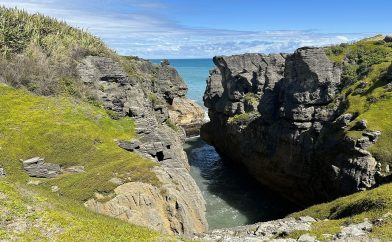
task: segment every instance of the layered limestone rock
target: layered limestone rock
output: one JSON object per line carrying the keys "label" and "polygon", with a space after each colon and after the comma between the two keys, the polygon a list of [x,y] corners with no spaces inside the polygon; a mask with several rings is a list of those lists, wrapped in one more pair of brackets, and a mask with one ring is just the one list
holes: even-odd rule
{"label": "layered limestone rock", "polygon": [[157,99],[152,101],[156,109],[158,109],[164,104],[168,108],[170,119],[169,121],[183,129],[188,137],[191,136],[199,135],[200,129],[203,123],[204,123],[205,113],[203,108],[193,101],[186,98],[185,96],[187,92],[187,87],[175,69],[170,66],[168,60],[164,60],[160,65],[151,65],[151,63],[143,60],[136,63],[140,69],[145,73],[153,73],[152,78],[155,81],[149,82],[144,82],[143,85],[149,90],[157,96],[150,95],[150,98]]}
{"label": "layered limestone rock", "polygon": [[200,134],[200,129],[205,119],[205,113],[203,109],[195,102],[191,100],[184,98],[175,98],[172,104],[169,108],[169,115],[172,121],[184,129],[188,137],[192,136],[196,136]]}
{"label": "layered limestone rock", "polygon": [[281,193],[290,199],[303,205],[329,200],[339,196],[370,188],[376,185],[376,178],[379,170],[377,162],[367,149],[376,142],[380,132],[363,129],[361,138],[356,139],[344,136],[344,128],[354,119],[356,114],[345,114],[347,104],[343,97],[338,96],[341,86],[341,68],[332,63],[321,48],[300,48],[293,55],[277,54],[271,55],[249,54],[226,57],[215,57],[214,62],[217,67],[211,72],[204,97],[205,106],[209,109],[210,122],[202,127],[201,135],[208,143],[212,144],[223,157],[239,166],[243,167],[260,182]]}
{"label": "layered limestone rock", "polygon": [[168,65],[155,65],[143,60],[134,60],[130,63],[137,71],[134,77],[125,72],[119,63],[109,58],[88,56],[81,63],[78,67],[80,77],[95,96],[105,107],[121,116],[131,116],[135,121],[137,140],[127,141],[117,141],[119,147],[135,152],[146,158],[155,160],[160,165],[153,169],[162,185],[158,188],[148,184],[129,182],[122,185],[120,181],[114,193],[107,197],[100,195],[87,201],[85,205],[96,212],[123,219],[132,223],[150,227],[166,233],[190,235],[196,232],[200,233],[207,230],[207,223],[205,217],[205,203],[198,187],[188,172],[189,166],[186,155],[182,148],[183,140],[179,131],[170,127],[166,124],[170,117],[168,110],[176,98],[184,98],[187,88],[175,70]]}

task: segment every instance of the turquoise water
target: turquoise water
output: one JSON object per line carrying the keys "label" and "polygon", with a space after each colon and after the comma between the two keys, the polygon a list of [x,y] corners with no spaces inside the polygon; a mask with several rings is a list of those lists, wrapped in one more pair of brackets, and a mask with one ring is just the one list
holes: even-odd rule
{"label": "turquoise water", "polygon": [[[280,218],[284,216],[295,209],[295,206],[278,195],[260,186],[246,174],[238,171],[238,169],[228,166],[220,157],[213,147],[207,144],[198,137],[187,140],[184,146],[191,168],[190,173],[196,182],[201,191],[206,202],[206,216],[210,229],[225,228],[243,225]],[[206,80],[213,65],[212,61],[208,59],[198,59],[194,60],[169,60],[172,66],[176,68],[187,84],[189,89],[187,96],[191,99],[195,100],[201,105],[203,105],[202,98],[206,85]],[[160,63],[160,60],[153,60],[154,63]]]}
{"label": "turquoise water", "polygon": [[[209,75],[209,70],[213,69],[214,63],[213,65],[212,59],[172,59],[168,61],[170,62],[171,66],[175,67],[181,76],[187,84],[189,89],[187,94],[188,98],[194,100],[203,107],[203,103],[202,99],[206,85],[206,81]],[[154,63],[159,64],[162,60],[150,60]]]}

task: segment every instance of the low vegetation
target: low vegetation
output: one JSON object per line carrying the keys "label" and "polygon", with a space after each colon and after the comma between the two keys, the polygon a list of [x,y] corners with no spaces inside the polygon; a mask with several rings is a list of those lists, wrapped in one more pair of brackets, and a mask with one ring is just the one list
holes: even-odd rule
{"label": "low vegetation", "polygon": [[229,118],[228,121],[229,124],[244,125],[245,125],[254,120],[260,116],[260,113],[257,111],[252,111],[254,112],[249,112],[235,115],[235,116]]}
{"label": "low vegetation", "polygon": [[[392,80],[387,80],[385,75],[392,64],[392,45],[383,41],[383,36],[376,36],[351,44],[344,44],[325,48],[327,54],[330,59],[343,67],[344,88],[342,93],[348,101],[349,106],[347,112],[359,115],[356,120],[364,119],[368,121],[368,129],[381,131],[382,134],[379,140],[370,150],[377,160],[386,165],[392,165],[392,153],[390,149],[392,146],[392,115],[389,110],[392,104],[392,90],[387,84]],[[347,134],[352,137],[358,137],[357,131],[347,131]]]}
{"label": "low vegetation", "polygon": [[[90,212],[84,209],[83,202],[93,197],[95,193],[110,194],[115,187],[109,180],[114,177],[132,181],[140,181],[159,186],[158,180],[151,169],[155,164],[134,154],[121,149],[115,143],[115,139],[129,139],[135,136],[133,122],[130,118],[123,118],[116,120],[111,119],[104,109],[66,97],[43,97],[35,96],[23,90],[18,90],[0,84],[0,152],[0,166],[6,170],[7,176],[0,180],[0,197],[6,197],[1,202],[7,205],[0,208],[8,210],[0,213],[2,217],[2,223],[8,224],[14,221],[25,220],[37,223],[37,218],[42,225],[26,231],[22,233],[0,230],[0,239],[16,236],[27,241],[41,239],[47,231],[55,229],[53,236],[59,240],[83,240],[88,237],[90,241],[133,239],[144,238],[145,240],[157,237],[156,233]],[[36,156],[44,157],[47,162],[59,164],[64,168],[75,165],[81,165],[85,167],[86,172],[78,174],[65,174],[50,180],[29,178],[23,169],[20,161]],[[31,204],[22,197],[23,192],[33,205],[38,203],[34,197],[38,196],[38,201],[42,200],[42,208],[37,212],[29,212],[26,208]],[[51,186],[59,186],[59,192],[55,194],[51,192]],[[40,181],[40,185],[26,185],[30,181]],[[32,195],[23,191],[35,191]]]}
{"label": "low vegetation", "polygon": [[[378,161],[385,165],[392,165],[392,153],[390,149],[392,145],[392,118],[390,110],[392,103],[392,90],[387,85],[391,80],[386,80],[386,74],[392,63],[392,45],[384,42],[382,36],[377,36],[350,44],[345,44],[324,48],[328,56],[335,64],[342,65],[344,85],[340,98],[344,97],[348,103],[348,108],[346,112],[358,115],[351,125],[364,118],[368,122],[368,130],[377,130],[382,132],[380,139],[369,149]],[[341,231],[341,226],[356,223],[360,223],[367,219],[374,223],[375,227],[371,231],[370,236],[387,241],[392,237],[392,215],[392,184],[386,184],[372,190],[358,193],[337,199],[331,202],[313,206],[290,216],[298,217],[303,216],[309,216],[320,219],[312,225],[311,231],[298,231],[289,235],[289,237],[296,238],[303,234],[310,234],[321,240],[327,240],[331,238],[325,235],[335,234]],[[346,131],[348,135],[354,138],[362,137],[361,132],[350,130],[351,126]]]}
{"label": "low vegetation", "polygon": [[0,144],[2,155],[0,159],[0,165],[10,171],[8,179],[26,182],[28,178],[21,166],[20,159],[26,159],[36,156],[44,157],[48,162],[58,164],[66,168],[75,165],[83,165],[86,169],[85,173],[74,175],[65,175],[47,182],[44,186],[58,185],[64,196],[71,197],[81,202],[93,196],[95,192],[109,193],[115,186],[109,182],[110,178],[115,177],[125,178],[135,181],[142,181],[158,185],[157,179],[151,169],[154,163],[119,148],[114,140],[119,139],[130,140],[134,135],[133,121],[129,118],[122,118],[118,120],[114,120],[102,109],[83,103],[77,103],[71,98],[49,98],[34,96],[22,90],[16,90],[10,87],[0,86],[0,131],[1,135]]}
{"label": "low vegetation", "polygon": [[[88,55],[108,57],[118,61],[131,77],[144,78],[136,69],[137,57],[121,57],[111,50],[98,38],[82,30],[68,26],[66,23],[38,14],[32,15],[20,10],[0,7],[0,167],[6,171],[6,177],[0,177],[0,240],[37,241],[152,241],[166,239],[171,239],[150,230],[88,211],[82,203],[100,194],[110,198],[116,185],[109,181],[113,178],[119,178],[124,181],[136,181],[148,183],[160,187],[160,182],[151,169],[158,164],[117,147],[116,140],[129,140],[135,137],[134,121],[130,118],[122,118],[117,113],[103,109],[103,104],[90,94],[78,76],[77,67],[81,60]],[[23,169],[21,160],[37,157],[44,157],[46,162],[58,164],[63,168],[74,166],[84,166],[85,172],[80,173],[66,173],[51,179],[38,179],[30,178]],[[57,192],[52,192],[52,187],[56,187]]]}
{"label": "low vegetation", "polygon": [[100,56],[113,58],[121,64],[130,76],[141,79],[141,74],[137,72],[134,61],[139,59],[136,57],[122,57],[117,54],[106,46],[102,40],[81,29],[71,27],[64,22],[39,14],[29,14],[22,10],[5,8],[0,6],[0,74],[2,81],[19,88],[25,88],[30,91],[40,95],[67,95],[86,100],[90,100],[95,98],[84,87],[82,82],[78,78],[76,68],[79,60],[88,55]]}
{"label": "low vegetation", "polygon": [[[119,220],[94,213],[89,211],[80,204],[71,199],[65,198],[59,199],[56,195],[38,188],[30,187],[26,189],[23,184],[15,183],[0,179],[0,240],[27,241],[160,241],[165,240],[165,237],[158,233],[141,227],[135,226]],[[167,237],[166,240],[169,241],[173,238]]]}
{"label": "low vegetation", "polygon": [[392,237],[392,210],[392,184],[387,184],[373,190],[361,192],[345,197],[340,198],[328,203],[313,206],[300,212],[289,215],[294,217],[307,216],[311,216],[320,220],[313,224],[311,231],[300,231],[295,234],[292,234],[291,237],[298,237],[302,234],[308,233],[315,236],[319,239],[324,240],[329,239],[323,235],[326,234],[335,234],[341,230],[341,226],[356,223],[360,223],[367,219],[373,222],[377,222],[370,235],[372,237],[379,238],[386,241]]}

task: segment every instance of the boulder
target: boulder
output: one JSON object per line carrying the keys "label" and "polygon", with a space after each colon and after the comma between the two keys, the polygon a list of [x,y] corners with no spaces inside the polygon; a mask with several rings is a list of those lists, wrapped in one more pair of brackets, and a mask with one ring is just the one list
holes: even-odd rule
{"label": "boulder", "polygon": [[122,179],[115,177],[112,178],[108,181],[115,185],[119,186],[125,183],[124,182]]}
{"label": "boulder", "polygon": [[118,146],[128,151],[133,151],[137,149],[140,149],[140,145],[141,145],[140,141],[136,140],[128,141],[123,141],[121,140],[117,142]]}
{"label": "boulder", "polygon": [[29,159],[22,162],[23,163],[23,167],[30,177],[45,178],[51,178],[55,177],[61,173],[61,167],[57,164],[45,163],[44,159],[39,157],[35,157],[30,159]]}
{"label": "boulder", "polygon": [[0,177],[2,177],[6,176],[6,172],[5,172],[4,168],[0,167]]}
{"label": "boulder", "polygon": [[367,128],[367,124],[368,125],[366,120],[364,119],[363,119],[359,121],[354,125],[353,129],[356,130],[365,130]]}
{"label": "boulder", "polygon": [[185,130],[186,136],[190,137],[199,135],[201,126],[205,121],[205,112],[203,108],[195,102],[191,100],[184,98],[174,98],[172,105],[169,108],[169,115],[171,120],[177,125],[181,127]]}
{"label": "boulder", "polygon": [[60,189],[58,186],[51,186],[51,191],[54,193],[58,192]]}

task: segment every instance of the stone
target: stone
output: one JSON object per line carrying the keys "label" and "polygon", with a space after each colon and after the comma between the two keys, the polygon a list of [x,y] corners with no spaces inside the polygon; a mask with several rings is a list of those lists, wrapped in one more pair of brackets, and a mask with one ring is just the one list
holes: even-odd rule
{"label": "stone", "polygon": [[301,235],[298,239],[297,241],[302,242],[313,242],[317,241],[315,237],[308,234],[303,234],[305,235]]}
{"label": "stone", "polygon": [[22,161],[23,167],[30,177],[45,178],[51,178],[55,177],[61,173],[61,169],[59,165],[57,164],[45,163],[44,159],[39,157],[35,157],[30,159]]}
{"label": "stone", "polygon": [[5,168],[0,167],[0,178],[3,177],[7,176],[6,175],[6,173],[4,169]]}
{"label": "stone", "polygon": [[52,192],[54,193],[59,191],[60,190],[58,186],[52,186],[51,189]]}
{"label": "stone", "polygon": [[344,114],[337,118],[334,123],[337,124],[338,127],[341,127],[345,128],[353,119],[354,118],[352,114],[351,113],[348,113]]}
{"label": "stone", "polygon": [[[206,241],[276,241],[298,241],[296,240],[286,238],[292,233],[298,231],[309,231],[311,228],[311,224],[314,219],[310,217],[305,217],[301,220],[290,217],[282,219],[275,220],[248,225],[241,226],[230,228],[216,229],[203,234],[197,234],[193,239],[197,240]],[[307,236],[303,236],[301,241],[317,241],[309,235]],[[285,239],[276,239],[281,236],[285,236]]]}
{"label": "stone", "polygon": [[66,172],[73,173],[81,173],[85,172],[85,167],[83,166],[70,166],[72,167],[68,167],[64,169]]}
{"label": "stone", "polygon": [[378,139],[381,134],[381,132],[379,131],[367,131],[369,132],[364,132],[363,135],[369,138],[370,141],[375,143],[375,141],[376,143]]}
{"label": "stone", "polygon": [[29,180],[27,184],[30,185],[39,185],[43,182],[39,180],[30,180],[30,182]]}
{"label": "stone", "polygon": [[124,184],[124,181],[122,179],[114,177],[115,178],[111,178],[109,181],[114,184],[118,186]]}
{"label": "stone", "polygon": [[313,223],[311,222],[315,222],[317,221],[313,218],[309,216],[303,216],[305,217],[300,217],[299,220],[304,222],[308,222]]}
{"label": "stone", "polygon": [[358,87],[360,88],[364,88],[369,84],[367,82],[363,81],[359,83]]}
{"label": "stone", "polygon": [[345,227],[343,227],[341,232],[336,235],[335,234],[335,238],[339,238],[340,239],[350,237],[358,237],[367,235],[371,230],[373,226],[374,225],[370,222],[366,220],[362,223],[356,224],[351,224]]}
{"label": "stone", "polygon": [[367,121],[363,119],[359,121],[354,125],[353,129],[356,130],[365,130],[367,127]]}
{"label": "stone", "polygon": [[140,148],[141,143],[140,142],[136,140],[130,141],[121,141],[121,140],[117,142],[118,146],[124,149],[129,151],[133,151]]}

